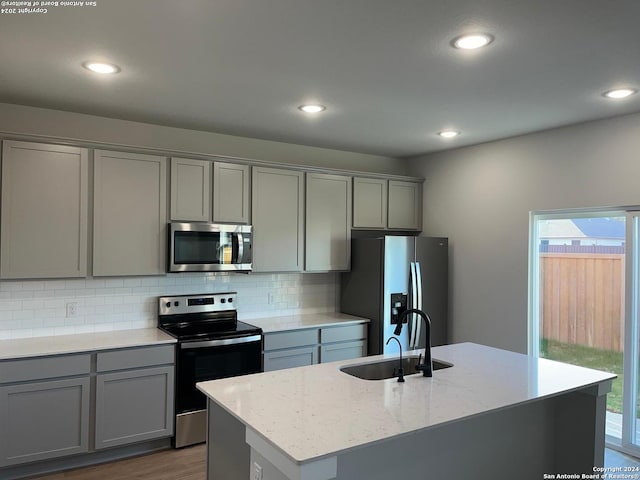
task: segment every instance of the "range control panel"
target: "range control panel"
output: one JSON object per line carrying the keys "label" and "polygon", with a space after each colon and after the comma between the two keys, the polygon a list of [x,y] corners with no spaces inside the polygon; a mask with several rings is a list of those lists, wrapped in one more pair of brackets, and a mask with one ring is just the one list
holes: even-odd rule
{"label": "range control panel", "polygon": [[224,293],[218,293],[165,297],[159,297],[159,316],[182,314],[223,311],[228,310],[235,310],[237,292],[226,292]]}
{"label": "range control panel", "polygon": [[[390,324],[398,324],[400,315],[407,309],[407,301],[408,295],[403,293],[391,293],[391,301],[390,303],[391,307]],[[407,323],[406,317],[403,323]]]}

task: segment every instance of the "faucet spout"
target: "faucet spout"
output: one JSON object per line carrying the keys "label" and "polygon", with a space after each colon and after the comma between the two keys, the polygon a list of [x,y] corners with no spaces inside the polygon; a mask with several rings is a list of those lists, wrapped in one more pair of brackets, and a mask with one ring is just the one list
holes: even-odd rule
{"label": "faucet spout", "polygon": [[433,367],[431,352],[430,337],[431,325],[431,321],[428,315],[424,312],[418,309],[407,309],[400,314],[399,319],[394,331],[394,335],[400,335],[405,318],[410,314],[417,314],[425,321],[425,339],[426,339],[424,363],[417,365],[416,369],[423,371],[423,376],[428,377],[432,377]]}
{"label": "faucet spout", "polygon": [[391,340],[395,340],[398,344],[400,353],[399,357],[398,382],[403,383],[401,382],[405,382],[404,377],[404,373],[402,355],[402,345],[398,338],[394,337],[389,337],[387,341],[386,340],[386,345],[388,345]]}

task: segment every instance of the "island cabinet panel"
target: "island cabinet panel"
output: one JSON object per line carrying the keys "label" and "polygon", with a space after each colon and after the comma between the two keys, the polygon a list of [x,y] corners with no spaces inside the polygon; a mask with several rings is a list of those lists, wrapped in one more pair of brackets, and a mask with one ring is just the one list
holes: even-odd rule
{"label": "island cabinet panel", "polygon": [[95,155],[94,182],[94,232],[93,275],[98,276],[156,275],[166,273],[167,213],[166,180],[167,158],[155,156],[96,150]]}
{"label": "island cabinet panel", "polygon": [[96,364],[97,375],[96,380],[95,435],[95,448],[100,449],[173,435],[174,399],[174,368],[175,350],[173,345],[156,346],[123,349],[97,353]]}
{"label": "island cabinet panel", "polygon": [[382,229],[387,229],[387,203],[388,181],[384,179],[363,178],[357,177],[353,179],[353,228]]}
{"label": "island cabinet panel", "polygon": [[0,263],[0,279],[32,278],[81,277],[87,276],[88,182],[88,150],[84,148],[15,141],[3,141],[2,172]]}
{"label": "island cabinet panel", "polygon": [[211,211],[211,162],[202,160],[195,160],[179,158],[171,158],[171,186],[170,197],[171,201],[170,216],[172,221],[210,221]]}
{"label": "island cabinet panel", "polygon": [[350,269],[351,238],[352,194],[351,177],[346,176],[315,173],[306,173],[305,266],[305,271],[342,271]]}
{"label": "island cabinet panel", "polygon": [[249,224],[251,219],[250,210],[250,166],[223,162],[214,162],[213,185],[213,221],[216,223],[228,223]]}
{"label": "island cabinet panel", "polygon": [[421,230],[422,226],[422,184],[411,182],[390,180],[388,187],[388,229]]}
{"label": "island cabinet panel", "polygon": [[0,362],[0,467],[31,462],[87,452],[89,448],[90,398],[90,355],[70,355],[6,361]]}
{"label": "island cabinet panel", "polygon": [[253,270],[257,272],[289,272],[303,270],[304,236],[304,174],[298,171],[261,167],[252,167],[252,220],[254,229],[253,236]]}

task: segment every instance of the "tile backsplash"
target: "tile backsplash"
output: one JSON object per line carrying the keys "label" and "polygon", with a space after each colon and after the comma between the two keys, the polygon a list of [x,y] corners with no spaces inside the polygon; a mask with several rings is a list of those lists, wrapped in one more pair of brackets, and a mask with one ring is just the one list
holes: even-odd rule
{"label": "tile backsplash", "polygon": [[[234,291],[238,292],[237,306],[239,319],[249,320],[253,318],[290,315],[301,313],[322,313],[336,311],[339,283],[337,273],[313,274],[290,273],[286,274],[182,273],[156,277],[130,277],[51,280],[0,281],[0,339],[4,339],[153,327],[157,324],[157,296]],[[68,315],[70,305],[76,309],[75,315]]]}

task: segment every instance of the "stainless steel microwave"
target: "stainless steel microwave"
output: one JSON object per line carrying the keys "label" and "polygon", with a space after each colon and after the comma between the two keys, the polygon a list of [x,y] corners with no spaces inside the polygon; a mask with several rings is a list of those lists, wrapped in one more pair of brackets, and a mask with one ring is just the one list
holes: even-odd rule
{"label": "stainless steel microwave", "polygon": [[243,225],[215,224],[190,222],[188,223],[169,223],[169,229],[168,268],[169,272],[187,272],[252,271],[252,226]]}

